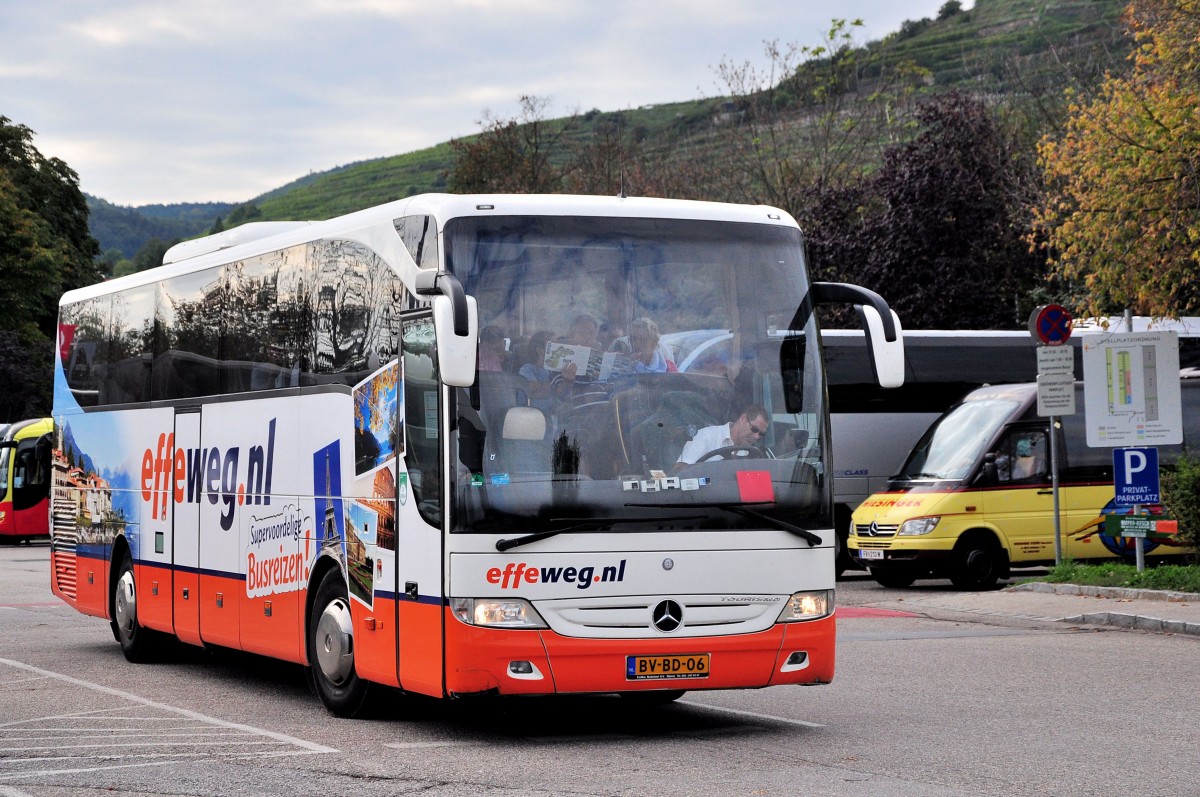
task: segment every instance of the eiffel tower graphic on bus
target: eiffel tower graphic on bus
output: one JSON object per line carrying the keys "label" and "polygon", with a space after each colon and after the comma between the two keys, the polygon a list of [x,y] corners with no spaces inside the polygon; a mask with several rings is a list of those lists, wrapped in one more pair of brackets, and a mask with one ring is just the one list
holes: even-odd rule
{"label": "eiffel tower graphic on bus", "polygon": [[330,452],[325,451],[325,496],[326,504],[323,525],[322,548],[338,548],[340,552],[343,547],[337,519],[337,514],[332,493],[332,480],[331,475]]}

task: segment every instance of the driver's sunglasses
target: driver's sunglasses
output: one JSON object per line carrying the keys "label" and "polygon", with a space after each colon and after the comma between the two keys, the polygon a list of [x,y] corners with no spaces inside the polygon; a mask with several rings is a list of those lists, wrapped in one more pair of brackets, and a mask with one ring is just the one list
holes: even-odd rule
{"label": "driver's sunglasses", "polygon": [[750,431],[754,434],[758,436],[764,436],[766,432],[766,428],[760,428],[752,423],[750,425]]}

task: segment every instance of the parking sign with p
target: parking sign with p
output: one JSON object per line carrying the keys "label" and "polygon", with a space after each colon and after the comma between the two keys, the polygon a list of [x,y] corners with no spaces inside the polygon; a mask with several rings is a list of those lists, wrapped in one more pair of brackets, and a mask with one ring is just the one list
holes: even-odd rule
{"label": "parking sign with p", "polygon": [[1157,448],[1118,448],[1113,450],[1115,504],[1126,506],[1156,504],[1161,503]]}

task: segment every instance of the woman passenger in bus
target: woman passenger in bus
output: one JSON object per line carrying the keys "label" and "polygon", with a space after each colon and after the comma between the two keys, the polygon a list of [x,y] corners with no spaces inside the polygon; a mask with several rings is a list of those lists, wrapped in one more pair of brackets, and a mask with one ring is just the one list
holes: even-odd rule
{"label": "woman passenger in bus", "polygon": [[632,372],[637,373],[654,373],[677,372],[678,368],[672,360],[670,350],[660,342],[659,326],[649,318],[642,317],[634,320],[630,326],[629,336],[614,341],[611,350],[629,353],[632,361]]}

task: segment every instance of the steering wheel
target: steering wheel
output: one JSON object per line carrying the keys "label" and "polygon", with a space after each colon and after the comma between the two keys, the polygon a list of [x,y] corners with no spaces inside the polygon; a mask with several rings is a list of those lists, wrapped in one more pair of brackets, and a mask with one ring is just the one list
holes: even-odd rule
{"label": "steering wheel", "polygon": [[753,459],[766,458],[766,454],[761,448],[751,445],[736,445],[714,449],[698,459],[695,464],[702,463],[712,459]]}

